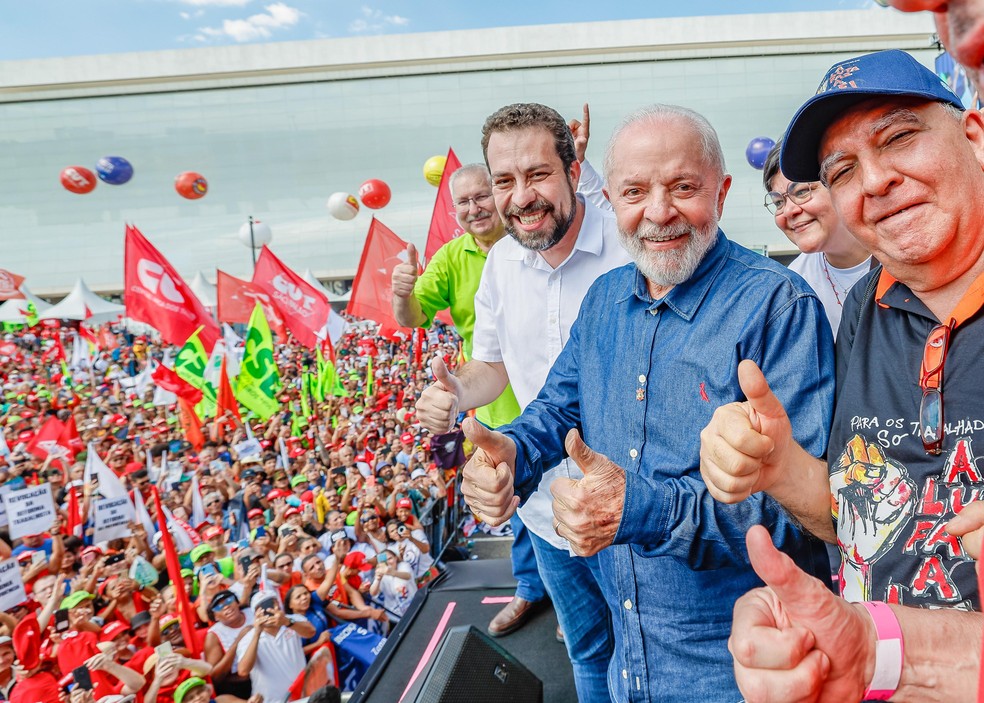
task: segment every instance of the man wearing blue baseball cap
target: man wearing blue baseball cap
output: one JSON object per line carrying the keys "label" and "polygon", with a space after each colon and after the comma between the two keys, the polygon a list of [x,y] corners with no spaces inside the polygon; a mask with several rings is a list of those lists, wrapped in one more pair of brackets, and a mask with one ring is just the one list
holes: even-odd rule
{"label": "man wearing blue baseball cap", "polygon": [[[775,588],[754,591],[736,606],[732,644],[740,686],[777,695],[778,675],[795,667],[803,677],[795,699],[813,690],[832,700],[900,700],[925,683],[907,663],[916,650],[926,663],[941,700],[965,700],[960,668],[974,670],[981,637],[980,617],[956,612],[933,614],[931,627],[906,628],[926,615],[900,606],[980,608],[974,563],[947,522],[984,492],[984,477],[973,450],[984,442],[978,363],[984,351],[984,118],[977,111],[966,111],[935,74],[902,51],[884,51],[839,62],[826,73],[817,93],[800,108],[788,127],[779,164],[790,181],[821,181],[849,230],[883,264],[855,286],[845,304],[837,346],[837,397],[826,462],[811,457],[792,440],[785,411],[754,364],[744,361],[738,375],[748,401],[720,408],[702,436],[702,474],[713,496],[730,504],[764,490],[816,535],[841,547],[841,593],[854,607],[810,587],[808,579],[789,589],[799,571],[776,556],[757,532],[749,534],[749,551],[760,577]],[[793,624],[804,626],[798,651],[791,636],[783,645],[801,654],[779,663],[761,638],[792,617]],[[946,650],[950,642],[962,642],[963,657]],[[938,688],[943,682],[956,687],[947,695]]]}

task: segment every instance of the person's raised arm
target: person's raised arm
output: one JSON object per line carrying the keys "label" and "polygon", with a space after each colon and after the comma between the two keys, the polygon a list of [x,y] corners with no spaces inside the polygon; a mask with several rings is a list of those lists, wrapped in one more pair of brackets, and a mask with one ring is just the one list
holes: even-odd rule
{"label": "person's raised arm", "polygon": [[393,293],[392,302],[394,316],[400,325],[413,328],[424,326],[428,319],[414,293],[414,287],[418,278],[418,255],[414,244],[409,243],[406,250],[407,261],[399,263],[394,267],[391,279],[391,285]]}
{"label": "person's raised arm", "polygon": [[439,356],[430,361],[436,382],[425,388],[416,404],[417,417],[422,426],[436,434],[446,433],[453,428],[458,413],[488,404],[498,398],[508,384],[508,377],[503,363],[471,360],[458,369],[458,374],[452,374]]}
{"label": "person's raised arm", "polygon": [[790,421],[782,404],[772,391],[762,372],[754,362],[745,359],[738,367],[739,384],[747,400],[722,406],[716,410],[710,423],[701,433],[701,474],[711,495],[720,502],[731,504],[740,502],[763,490],[782,505],[804,528],[826,542],[836,544],[836,537],[831,518],[831,501],[826,462],[810,455],[793,439]]}

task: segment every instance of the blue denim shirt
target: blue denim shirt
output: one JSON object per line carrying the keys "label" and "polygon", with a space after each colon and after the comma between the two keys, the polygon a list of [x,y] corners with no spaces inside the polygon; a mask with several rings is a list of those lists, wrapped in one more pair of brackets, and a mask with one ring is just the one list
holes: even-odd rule
{"label": "blue denim shirt", "polygon": [[733,506],[716,502],[708,493],[699,473],[699,435],[718,406],[743,399],[737,379],[737,366],[743,358],[755,361],[788,411],[797,442],[818,458],[825,451],[831,420],[834,386],[832,337],[818,298],[801,278],[780,265],[731,242],[719,231],[717,241],[691,278],[655,302],[634,263],[599,277],[585,298],[567,345],[556,361],[539,396],[514,423],[500,429],[517,442],[516,490],[524,500],[536,487],[539,475],[566,455],[563,444],[569,428],[578,427],[587,444],[626,470],[626,491],[622,518],[613,545],[598,554],[605,577],[602,586],[614,619],[616,647],[608,677],[616,701],[737,701],[742,699],[734,680],[732,659],[726,647],[735,599],[760,583],[749,564],[743,536],[752,524],[767,525],[776,544],[807,570],[820,576],[829,571],[824,546],[802,533],[775,501],[761,493]]}

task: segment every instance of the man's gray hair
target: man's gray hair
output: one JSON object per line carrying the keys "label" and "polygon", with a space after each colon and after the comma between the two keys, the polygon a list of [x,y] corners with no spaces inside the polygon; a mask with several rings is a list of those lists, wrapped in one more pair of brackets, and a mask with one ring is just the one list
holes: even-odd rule
{"label": "man's gray hair", "polygon": [[448,182],[450,191],[453,199],[454,197],[455,185],[460,178],[470,174],[481,174],[491,190],[492,186],[492,180],[487,166],[483,163],[471,163],[462,166],[452,173]]}
{"label": "man's gray hair", "polygon": [[630,114],[617,126],[610,139],[604,156],[604,167],[606,186],[614,165],[613,148],[625,129],[638,123],[648,123],[655,127],[663,127],[665,123],[674,120],[681,120],[691,125],[697,133],[704,159],[718,171],[719,177],[723,178],[726,166],[723,151],[716,131],[707,119],[698,112],[681,106],[665,104],[654,104],[639,109]]}

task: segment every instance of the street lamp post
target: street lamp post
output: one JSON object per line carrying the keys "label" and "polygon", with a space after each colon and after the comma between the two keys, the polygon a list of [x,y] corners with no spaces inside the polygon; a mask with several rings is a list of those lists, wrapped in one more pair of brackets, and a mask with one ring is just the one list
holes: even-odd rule
{"label": "street lamp post", "polygon": [[272,240],[272,233],[268,225],[250,215],[247,223],[243,224],[239,231],[238,235],[240,240],[243,244],[251,249],[251,254],[254,272],[256,265],[256,248],[269,244]]}

